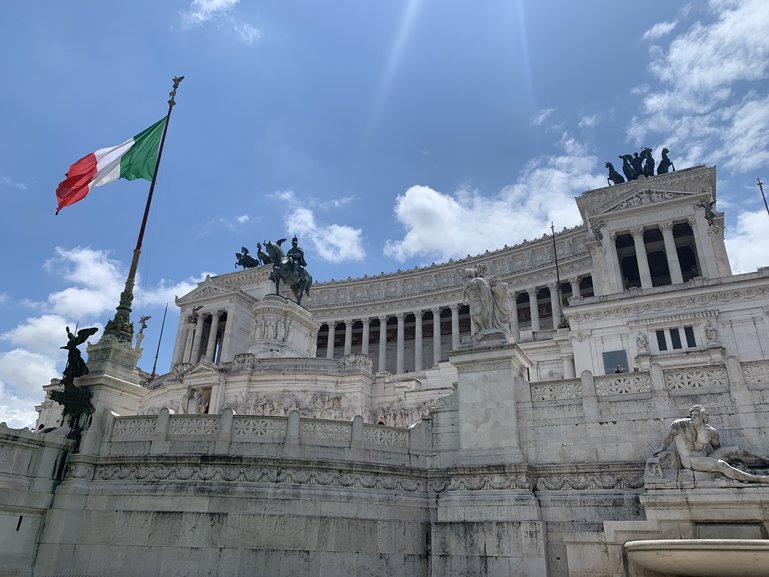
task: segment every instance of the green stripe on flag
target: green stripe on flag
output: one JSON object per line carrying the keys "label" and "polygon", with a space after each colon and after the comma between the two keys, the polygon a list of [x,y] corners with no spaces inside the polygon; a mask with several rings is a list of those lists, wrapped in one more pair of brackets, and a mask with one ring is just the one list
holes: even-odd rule
{"label": "green stripe on flag", "polygon": [[123,156],[120,163],[120,178],[131,180],[142,178],[148,180],[152,180],[157,161],[158,150],[162,134],[167,118],[165,117],[159,121],[135,136],[133,145]]}

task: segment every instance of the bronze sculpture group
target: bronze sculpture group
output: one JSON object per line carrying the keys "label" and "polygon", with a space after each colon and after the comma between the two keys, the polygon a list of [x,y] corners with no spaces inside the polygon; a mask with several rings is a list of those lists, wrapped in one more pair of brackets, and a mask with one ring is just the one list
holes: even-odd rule
{"label": "bronze sculpture group", "polygon": [[257,244],[257,257],[252,256],[246,247],[242,247],[241,252],[236,253],[236,267],[241,266],[245,269],[271,264],[273,268],[269,277],[271,281],[275,282],[276,294],[280,294],[280,281],[291,288],[297,303],[301,305],[302,296],[309,294],[309,290],[312,284],[312,277],[305,267],[307,266],[304,256],[304,252],[298,245],[298,239],[294,235],[291,248],[284,254],[281,245],[286,239],[280,239],[274,243],[267,241]]}
{"label": "bronze sculpture group", "polygon": [[620,155],[619,158],[623,160],[622,169],[624,177],[614,168],[613,164],[607,161],[604,166],[608,169],[607,184],[620,184],[629,181],[636,180],[642,175],[648,177],[655,175],[655,164],[656,166],[656,175],[666,174],[671,169],[675,172],[675,168],[668,156],[669,151],[666,147],[662,149],[660,162],[657,165],[652,155],[652,149],[647,147],[639,153]]}
{"label": "bronze sculpture group", "polygon": [[60,382],[64,387],[63,391],[53,390],[50,395],[52,400],[64,406],[62,417],[70,416],[69,426],[74,430],[83,424],[79,422],[82,415],[87,416],[95,412],[91,400],[92,394],[90,390],[75,386],[74,379],[88,374],[88,368],[78,348],[81,344],[85,343],[87,339],[99,330],[95,327],[77,330],[77,334],[73,334],[66,326],[68,341],[66,345],[59,347],[68,351],[67,362]]}

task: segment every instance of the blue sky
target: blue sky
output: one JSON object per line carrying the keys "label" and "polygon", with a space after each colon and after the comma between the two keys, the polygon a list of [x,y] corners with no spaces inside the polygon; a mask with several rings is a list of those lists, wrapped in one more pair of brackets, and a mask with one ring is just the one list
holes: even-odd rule
{"label": "blue sky", "polygon": [[769,177],[769,4],[762,0],[725,0],[718,2],[517,0],[286,0],[279,2],[224,0],[135,1],[128,3],[43,0],[0,4],[0,47],[2,54],[0,187],[6,219],[0,230],[5,268],[0,287],[0,420],[15,426],[31,425],[45,383],[62,372],[65,325],[102,326],[112,315],[130,263],[148,187],[146,181],[119,182],[95,189],[85,200],[55,215],[55,188],[72,162],[90,151],[122,142],[164,116],[172,76],[185,74],[171,122],[140,266],[134,314],[152,314],[140,367],[151,369],[164,303],[171,303],[158,369],[166,372],[178,317],[173,301],[206,275],[233,272],[236,250],[297,233],[317,282],[394,271],[514,244],[579,222],[573,196],[606,183],[604,162],[648,146],[656,151],[667,145],[677,169],[700,164],[718,165],[718,209],[727,211],[726,236],[733,269],[741,273],[768,264],[769,221],[755,179]]}

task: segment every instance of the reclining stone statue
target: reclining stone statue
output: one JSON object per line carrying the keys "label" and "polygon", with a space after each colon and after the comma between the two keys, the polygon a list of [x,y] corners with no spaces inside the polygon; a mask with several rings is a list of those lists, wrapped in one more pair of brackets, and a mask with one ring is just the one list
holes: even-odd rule
{"label": "reclining stone statue", "polygon": [[718,473],[730,479],[746,482],[769,483],[769,474],[757,474],[748,468],[766,469],[769,465],[769,460],[752,454],[737,447],[721,447],[718,431],[709,424],[709,412],[700,405],[693,405],[689,411],[689,417],[675,420],[671,425],[668,433],[653,455],[658,455],[664,451],[672,444],[683,468],[694,471]]}

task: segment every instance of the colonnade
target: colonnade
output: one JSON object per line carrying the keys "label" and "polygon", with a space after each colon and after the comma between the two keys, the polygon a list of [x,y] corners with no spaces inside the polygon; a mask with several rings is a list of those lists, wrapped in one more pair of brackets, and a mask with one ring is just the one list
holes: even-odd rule
{"label": "colonnade", "polygon": [[176,353],[173,364],[184,363],[196,363],[203,357],[213,363],[218,363],[224,353],[225,334],[228,328],[227,319],[227,312],[222,309],[210,312],[200,313],[196,312],[188,316],[181,341]]}
{"label": "colonnade", "polygon": [[[704,261],[702,250],[702,243],[697,240],[697,228],[693,219],[688,219],[681,222],[675,222],[670,221],[659,224],[655,227],[639,227],[606,231],[603,236],[602,242],[605,256],[610,290],[614,292],[621,292],[626,289],[621,262],[622,258],[618,251],[617,244],[617,239],[627,234],[631,237],[636,258],[641,289],[655,286],[650,269],[645,234],[658,230],[661,235],[670,278],[670,284],[678,284],[684,282],[681,263],[679,257],[678,250],[679,246],[687,246],[692,248],[697,259],[697,269],[699,274],[703,273],[701,266]],[[684,244],[677,244],[674,229],[682,227],[691,230],[691,239]]]}

